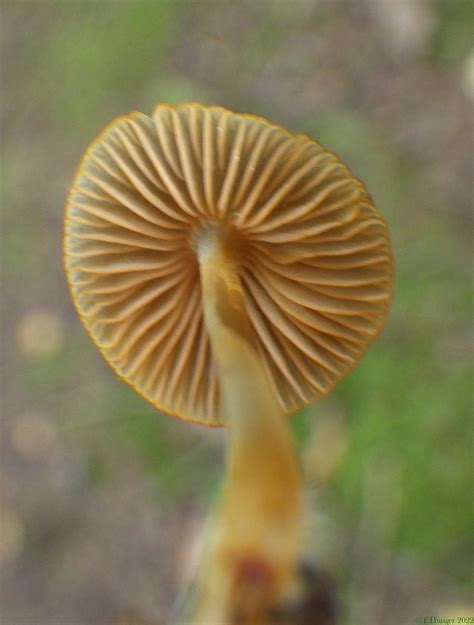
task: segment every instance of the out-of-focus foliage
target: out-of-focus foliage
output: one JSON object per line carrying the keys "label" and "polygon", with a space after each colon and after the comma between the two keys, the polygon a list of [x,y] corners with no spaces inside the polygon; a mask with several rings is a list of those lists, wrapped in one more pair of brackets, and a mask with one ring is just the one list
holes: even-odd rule
{"label": "out-of-focus foliage", "polygon": [[461,0],[264,0],[253,2],[111,0],[99,2],[3,3],[2,108],[2,267],[4,271],[2,372],[5,382],[1,488],[4,499],[0,555],[5,571],[3,606],[5,623],[73,622],[78,625],[110,622],[124,611],[150,622],[166,617],[188,569],[198,525],[218,490],[223,467],[225,433],[192,426],[159,414],[117,379],[102,361],[72,309],[62,270],[62,208],[75,167],[88,142],[114,117],[133,109],[149,113],[156,102],[198,100],[262,115],[293,130],[308,133],[344,159],[365,183],[391,226],[396,264],[394,304],[385,329],[357,369],[328,398],[290,420],[312,479],[310,543],[316,555],[338,580],[349,625],[409,622],[422,615],[466,616],[470,567],[469,547],[472,533],[472,369],[470,365],[470,215],[472,203],[474,56],[472,49],[473,3]]}

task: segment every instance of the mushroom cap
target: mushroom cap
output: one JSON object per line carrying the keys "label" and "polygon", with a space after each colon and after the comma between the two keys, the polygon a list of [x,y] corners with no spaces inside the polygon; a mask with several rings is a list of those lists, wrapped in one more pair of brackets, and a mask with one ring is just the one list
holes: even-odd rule
{"label": "mushroom cap", "polygon": [[331,153],[309,137],[290,132],[260,117],[236,114],[223,108],[191,103],[177,106],[157,105],[151,118],[136,111],[116,119],[92,142],[81,161],[67,200],[64,247],[66,272],[74,303],[86,328],[111,367],[142,396],[164,412],[208,425],[221,425],[218,375],[204,321],[196,239],[208,227],[226,228],[238,250],[238,268],[255,344],[284,412],[292,412],[328,393],[357,363],[381,328],[391,299],[393,263],[387,226],[362,183]]}

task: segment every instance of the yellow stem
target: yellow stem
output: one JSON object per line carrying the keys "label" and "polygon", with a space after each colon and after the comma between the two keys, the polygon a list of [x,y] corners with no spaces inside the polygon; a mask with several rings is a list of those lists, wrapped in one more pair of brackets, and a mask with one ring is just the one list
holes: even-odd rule
{"label": "yellow stem", "polygon": [[198,242],[198,253],[202,285],[205,320],[218,370],[223,414],[230,431],[230,444],[227,482],[217,520],[213,540],[214,547],[210,556],[220,591],[214,590],[214,600],[230,595],[237,598],[240,583],[243,595],[248,591],[247,586],[262,586],[262,595],[254,599],[256,603],[273,600],[292,579],[301,550],[302,486],[297,457],[284,414],[274,395],[269,378],[255,349],[251,327],[246,310],[244,296],[238,270],[238,261],[230,235],[213,229],[203,235]]}

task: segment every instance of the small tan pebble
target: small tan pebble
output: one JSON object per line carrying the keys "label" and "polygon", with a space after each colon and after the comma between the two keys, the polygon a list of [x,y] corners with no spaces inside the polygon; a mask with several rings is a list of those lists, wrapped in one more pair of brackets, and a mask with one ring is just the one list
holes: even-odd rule
{"label": "small tan pebble", "polygon": [[15,419],[11,427],[10,436],[11,445],[16,452],[24,459],[28,461],[38,461],[45,457],[50,451],[56,440],[56,432],[54,426],[47,418],[42,415],[34,413],[22,415]]}
{"label": "small tan pebble", "polygon": [[39,360],[47,358],[58,351],[62,347],[64,339],[64,326],[62,321],[58,315],[53,311],[42,309],[33,309],[21,316],[16,328],[16,344],[19,352],[29,360]]}
{"label": "small tan pebble", "polygon": [[11,557],[15,556],[21,548],[23,541],[23,527],[21,521],[15,512],[3,505],[0,514],[0,525],[1,529],[0,534],[0,563]]}

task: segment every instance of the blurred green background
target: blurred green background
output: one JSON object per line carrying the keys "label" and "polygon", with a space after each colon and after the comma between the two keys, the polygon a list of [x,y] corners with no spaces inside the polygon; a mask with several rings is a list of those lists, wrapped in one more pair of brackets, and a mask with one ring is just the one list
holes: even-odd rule
{"label": "blurred green background", "polygon": [[184,585],[202,520],[217,491],[223,469],[225,432],[192,426],[157,413],[113,375],[85,333],[71,305],[62,269],[62,225],[64,200],[80,156],[93,137],[114,117],[134,109],[150,113],[156,102],[202,101],[266,117],[295,131],[308,133],[339,155],[366,184],[390,225],[396,261],[396,294],[385,330],[358,367],[330,397],[291,419],[309,477],[312,516],[307,535],[315,559],[337,578],[347,625],[407,625],[419,616],[453,617],[474,615],[470,579],[473,514],[472,414],[471,243],[474,73],[473,6],[469,0],[312,0],[3,1],[1,5],[2,39],[2,333],[2,439],[1,504],[2,622],[6,625],[102,625],[116,622],[166,624],[175,597]]}

